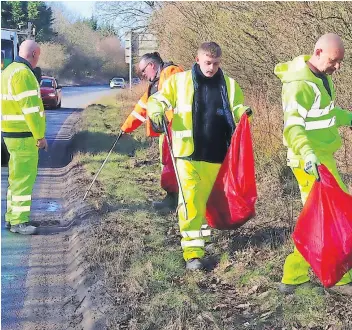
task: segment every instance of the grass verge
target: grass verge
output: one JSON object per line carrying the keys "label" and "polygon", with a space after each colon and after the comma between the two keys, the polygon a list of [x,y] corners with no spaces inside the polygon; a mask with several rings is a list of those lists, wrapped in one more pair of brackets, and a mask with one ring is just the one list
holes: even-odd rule
{"label": "grass verge", "polygon": [[[285,165],[285,153],[279,142],[272,142],[272,148],[261,148],[262,152],[256,151],[259,197],[257,205],[257,217],[236,231],[215,231],[211,243],[207,248],[209,259],[214,262],[214,269],[206,273],[185,273],[176,218],[172,214],[158,215],[150,206],[152,200],[163,197],[159,186],[160,174],[157,141],[145,138],[143,127],[131,136],[123,136],[99,177],[87,200],[100,210],[100,217],[90,230],[86,258],[91,272],[96,272],[104,284],[109,329],[187,329],[352,329],[352,319],[349,298],[327,291],[322,295],[315,287],[298,289],[296,295],[282,296],[277,290],[285,258],[292,248],[290,234],[301,207],[298,190],[291,174]],[[122,123],[131,110],[138,93],[130,95],[126,91],[87,108],[83,113],[79,136],[81,148],[76,156],[92,178],[102,163]],[[259,133],[266,127],[265,122],[260,120],[262,127],[254,126],[254,140],[263,142],[263,135]]]}

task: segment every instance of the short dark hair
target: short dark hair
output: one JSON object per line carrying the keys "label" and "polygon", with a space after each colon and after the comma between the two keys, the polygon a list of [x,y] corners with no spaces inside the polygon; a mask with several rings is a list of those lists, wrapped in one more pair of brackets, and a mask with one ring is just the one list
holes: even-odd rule
{"label": "short dark hair", "polygon": [[163,65],[164,63],[159,53],[158,52],[154,52],[152,53],[147,53],[143,55],[140,59],[140,61],[144,60],[149,62],[153,62],[160,65]]}
{"label": "short dark hair", "polygon": [[202,51],[208,54],[212,57],[217,58],[217,57],[221,57],[222,53],[221,47],[216,43],[211,41],[212,42],[205,42],[200,45],[197,52]]}

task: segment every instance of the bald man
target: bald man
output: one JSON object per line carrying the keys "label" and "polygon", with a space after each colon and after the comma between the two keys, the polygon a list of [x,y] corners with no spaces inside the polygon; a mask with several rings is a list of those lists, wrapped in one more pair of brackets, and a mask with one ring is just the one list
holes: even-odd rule
{"label": "bald man", "polygon": [[38,158],[38,149],[42,148],[47,149],[47,142],[45,138],[45,122],[44,109],[40,94],[40,88],[37,80],[33,72],[38,62],[40,54],[40,47],[34,40],[26,40],[20,45],[19,56],[2,73],[1,81],[2,107],[2,135],[10,155],[9,166],[9,183],[7,197],[7,211],[5,215],[6,227],[12,232],[27,235],[31,235],[37,233],[37,228],[31,225],[29,217],[30,213],[33,186],[35,182],[37,174]]}
{"label": "bald man", "polygon": [[[315,46],[313,55],[309,56],[304,55],[297,57],[289,62],[278,64],[275,68],[275,73],[283,84],[282,93],[284,113],[284,143],[288,150],[287,160],[297,180],[300,189],[302,202],[305,203],[315,180],[319,180],[318,165],[323,164],[328,168],[344,191],[349,192],[338,172],[333,154],[342,146],[342,141],[338,131],[339,126],[352,126],[352,112],[340,108],[335,105],[335,91],[331,75],[340,68],[344,55],[344,44],[338,35],[330,33],[320,37]],[[287,257],[284,265],[282,282],[279,287],[280,291],[284,293],[293,293],[296,287],[311,280],[308,275],[309,265],[295,247],[294,252]],[[352,272],[350,269],[337,284],[341,292],[352,293]]]}

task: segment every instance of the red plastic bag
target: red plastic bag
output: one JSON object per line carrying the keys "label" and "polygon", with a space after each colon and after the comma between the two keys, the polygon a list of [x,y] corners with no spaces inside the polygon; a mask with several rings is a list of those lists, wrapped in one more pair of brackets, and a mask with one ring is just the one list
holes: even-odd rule
{"label": "red plastic bag", "polygon": [[315,182],[300,215],[292,237],[298,250],[302,254],[322,283],[326,287],[330,287],[337,283],[347,271],[352,269],[352,196],[344,192],[339,186],[335,178],[323,164],[319,166],[320,181]]}
{"label": "red plastic bag", "polygon": [[[177,193],[178,192],[178,188],[176,176],[169,149],[167,141],[166,135],[165,133],[162,145],[162,161],[163,167],[161,177],[161,186],[165,191],[173,193]],[[170,141],[172,141],[171,128],[171,121],[168,126]]]}
{"label": "red plastic bag", "polygon": [[242,225],[255,215],[255,204],[257,196],[255,177],[254,160],[251,134],[247,115],[243,115],[238,125],[232,138],[230,146],[225,159],[221,167],[209,198],[207,204],[206,218],[209,226],[219,229],[235,229]]}

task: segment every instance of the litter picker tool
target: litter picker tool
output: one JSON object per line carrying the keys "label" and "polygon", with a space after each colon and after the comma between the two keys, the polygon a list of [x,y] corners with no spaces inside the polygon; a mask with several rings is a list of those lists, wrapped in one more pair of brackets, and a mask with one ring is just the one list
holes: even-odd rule
{"label": "litter picker tool", "polygon": [[109,151],[107,156],[102,164],[100,168],[96,174],[94,178],[86,192],[83,198],[83,202],[85,200],[89,192],[97,178],[103,168],[109,157],[111,153],[116,145],[118,141],[124,133],[123,131],[120,131],[115,141]]}
{"label": "litter picker tool", "polygon": [[[162,119],[163,127],[167,141],[168,146],[170,155],[172,160],[172,162],[175,172],[177,182],[179,190],[179,193],[181,196],[181,206],[183,203],[185,211],[185,217],[187,221],[188,219],[188,214],[185,200],[184,195],[179,176],[174,155],[173,156],[172,146],[170,138],[169,133],[164,115]],[[179,208],[180,206],[180,205],[178,206]]]}

